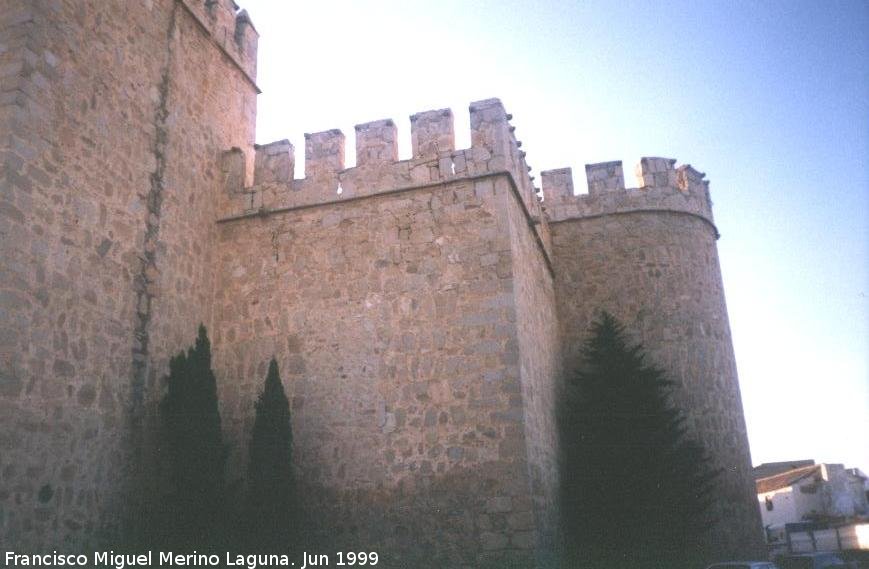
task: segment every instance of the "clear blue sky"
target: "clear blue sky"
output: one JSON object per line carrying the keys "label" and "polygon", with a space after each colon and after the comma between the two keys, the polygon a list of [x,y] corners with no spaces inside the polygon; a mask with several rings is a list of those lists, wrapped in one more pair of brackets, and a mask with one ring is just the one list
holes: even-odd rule
{"label": "clear blue sky", "polygon": [[297,178],[302,176],[304,133],[339,127],[348,135],[347,165],[354,164],[353,124],[390,117],[398,121],[401,158],[410,156],[408,114],[448,106],[456,114],[458,147],[469,146],[467,107],[469,101],[496,96],[504,101],[535,170],[572,166],[577,188],[585,188],[583,164],[622,159],[631,185],[634,164],[644,155],[673,157],[708,174],[720,233],[719,248],[754,462],[810,458],[869,469],[869,3],[861,1],[644,2],[410,1],[280,2],[273,0],[240,0],[260,33],[258,143],[287,138],[297,147]]}

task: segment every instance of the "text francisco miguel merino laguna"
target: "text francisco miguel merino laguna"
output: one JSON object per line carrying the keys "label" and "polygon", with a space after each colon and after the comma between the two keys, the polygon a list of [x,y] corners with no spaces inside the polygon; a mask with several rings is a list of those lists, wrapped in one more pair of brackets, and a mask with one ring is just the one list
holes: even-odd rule
{"label": "text francisco miguel merino laguna", "polygon": [[[225,566],[248,569],[283,566],[301,569],[330,565],[330,556],[325,554],[312,554],[305,552],[298,558],[291,560],[287,554],[237,554],[226,552],[224,557],[214,554],[204,554],[195,552],[188,554],[182,554],[170,552],[151,552],[136,554],[120,554],[113,551],[103,552],[94,552],[92,556],[67,554],[60,554],[54,551],[50,554],[19,554],[8,550],[5,554],[6,567],[82,567],[101,566],[122,569],[133,567],[179,566],[220,566],[222,561]],[[332,566],[376,566],[379,559],[377,552],[337,552],[331,556]]]}

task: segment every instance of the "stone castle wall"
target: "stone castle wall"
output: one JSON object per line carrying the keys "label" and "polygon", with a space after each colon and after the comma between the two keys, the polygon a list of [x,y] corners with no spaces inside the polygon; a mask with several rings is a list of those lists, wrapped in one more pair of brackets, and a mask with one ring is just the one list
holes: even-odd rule
{"label": "stone castle wall", "polygon": [[[156,404],[165,389],[162,380],[170,357],[191,343],[200,322],[210,329],[214,326],[213,301],[217,261],[215,220],[227,196],[220,191],[223,180],[221,157],[228,147],[251,148],[253,144],[257,88],[254,82],[256,46],[256,34],[243,12],[236,15],[232,0],[210,3],[176,0],[163,2],[170,15],[161,81],[156,90],[156,115],[149,183],[144,199],[149,209],[139,272],[136,283],[137,316],[132,396],[142,398],[140,403],[133,401],[134,413],[140,404],[145,438],[156,431]],[[146,440],[144,462],[152,462],[150,442]],[[243,160],[253,162],[252,151]]]}
{"label": "stone castle wall", "polygon": [[641,190],[625,190],[620,163],[589,166],[590,195],[573,197],[569,170],[543,173],[544,212],[508,114],[494,98],[470,106],[471,148],[455,149],[452,111],[428,111],[411,116],[412,159],[397,160],[398,127],[389,119],[356,126],[357,167],[344,168],[344,135],[335,130],[305,135],[305,179],[293,180],[295,150],[287,140],[254,147],[256,30],[230,0],[150,0],[145,2],[36,0],[3,11],[0,23],[0,319],[0,509],[0,539],[19,548],[85,548],[117,539],[127,499],[139,491],[137,475],[152,474],[156,409],[169,356],[191,343],[200,321],[211,330],[225,436],[232,448],[227,471],[234,490],[243,488],[253,408],[270,357],[277,357],[292,405],[297,465],[307,505],[330,545],[378,547],[383,555],[425,565],[470,566],[514,560],[548,566],[557,537],[557,445],[554,418],[556,383],[576,362],[576,349],[596,307],[608,308],[637,331],[652,353],[684,383],[679,400],[689,408],[691,425],[729,472],[724,514],[746,527],[756,526],[747,497],[749,460],[718,264],[708,193],[700,173],[660,158],[643,161]]}
{"label": "stone castle wall", "polygon": [[[424,112],[411,121],[416,157],[398,163],[394,122],[378,121],[357,127],[358,167],[343,170],[343,135],[333,130],[307,136],[305,180],[289,180],[290,147],[282,142],[259,149],[257,179],[270,181],[236,193],[244,203],[220,222],[220,275],[216,300],[215,361],[226,428],[233,440],[230,471],[243,476],[254,400],[262,384],[268,358],[277,356],[293,407],[296,459],[311,505],[332,532],[337,522],[346,535],[330,535],[330,539],[376,547],[388,558],[427,563],[474,564],[482,560],[528,559],[552,545],[555,480],[553,394],[560,363],[550,261],[519,185],[504,165],[512,136],[503,107],[494,99],[471,105],[474,147],[454,151],[450,111]],[[244,176],[228,172],[232,184]]]}
{"label": "stone castle wall", "polygon": [[219,153],[231,146],[249,147],[253,143],[255,32],[241,20],[238,34],[226,35],[227,25],[236,30],[236,16],[229,2],[215,3],[209,11],[193,2],[34,1],[4,7],[0,32],[2,190],[0,194],[0,308],[4,325],[0,335],[0,529],[4,542],[34,549],[66,545],[83,547],[116,533],[123,517],[122,500],[130,490],[133,407],[140,422],[170,353],[189,342],[200,319],[210,325],[211,273]]}
{"label": "stone castle wall", "polygon": [[713,542],[707,545],[716,556],[729,559],[749,551],[763,556],[763,538],[755,501],[749,450],[716,246],[718,233],[712,221],[708,187],[701,174],[689,166],[674,168],[675,159],[644,158],[636,170],[640,188],[625,190],[621,162],[586,166],[590,193],[573,196],[571,173],[566,169],[542,173],[546,210],[552,220],[553,250],[556,266],[556,290],[566,368],[573,371],[580,363],[580,351],[590,327],[601,310],[608,311],[624,323],[634,340],[643,344],[654,363],[666,371],[675,383],[673,402],[686,412],[688,432],[706,446],[715,466],[721,468],[720,492],[715,501],[720,524],[709,534]]}
{"label": "stone castle wall", "polygon": [[[135,301],[133,290],[147,209],[136,194],[148,185],[147,157],[151,154],[154,108],[149,88],[159,82],[160,60],[148,54],[161,51],[169,13],[74,2],[18,2],[3,11],[0,57],[15,57],[0,82],[4,104],[2,189],[0,193],[0,282],[3,330],[0,334],[0,530],[4,542],[32,548],[91,543],[118,524],[121,483],[126,476],[128,439],[124,427],[131,371]],[[117,37],[142,48],[118,53]]]}
{"label": "stone castle wall", "polygon": [[[558,322],[552,254],[549,245],[549,227],[544,217],[529,219],[517,199],[517,206],[509,210],[514,279],[513,283],[516,311],[515,323],[520,348],[519,361],[524,407],[523,421],[527,448],[529,476],[541,541],[540,548],[541,566],[550,566],[547,556],[556,551],[558,518],[558,441],[556,425],[556,396],[562,375],[561,345]],[[529,222],[534,225],[542,239],[537,239],[538,234],[528,230]]]}

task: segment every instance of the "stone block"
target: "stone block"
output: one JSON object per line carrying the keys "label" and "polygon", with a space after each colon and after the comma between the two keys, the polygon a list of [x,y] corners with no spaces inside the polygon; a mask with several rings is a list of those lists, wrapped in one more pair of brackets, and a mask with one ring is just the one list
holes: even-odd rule
{"label": "stone block", "polygon": [[287,140],[282,140],[255,147],[254,185],[276,182],[285,183],[292,180],[295,166],[294,151],[293,145]]}
{"label": "stone block", "polygon": [[585,166],[589,195],[594,195],[608,191],[623,190],[625,189],[624,175],[621,161],[590,164]]}
{"label": "stone block", "polygon": [[455,150],[454,118],[451,109],[441,109],[413,114],[410,118],[411,126],[411,134],[412,154],[414,158],[433,158],[444,152],[451,152]]}
{"label": "stone block", "polygon": [[485,531],[480,533],[480,544],[483,549],[489,551],[500,550],[506,548],[509,542],[507,536],[499,532]]}
{"label": "stone block", "polygon": [[511,497],[507,496],[499,496],[497,497],[489,498],[486,503],[486,512],[491,513],[504,513],[512,511],[513,507],[513,502]]}
{"label": "stone block", "polygon": [[344,169],[345,149],[345,136],[338,128],[326,131],[305,134],[305,177],[310,179],[337,177],[337,173]]}
{"label": "stone block", "polygon": [[356,125],[356,166],[380,165],[398,161],[397,131],[395,123],[390,119],[386,119]]}
{"label": "stone block", "polygon": [[560,169],[541,171],[542,189],[544,199],[544,203],[548,205],[560,202],[574,196],[574,188],[571,168],[562,168]]}
{"label": "stone block", "polygon": [[510,540],[511,545],[519,549],[533,549],[536,542],[535,532],[531,531],[525,531],[521,532],[517,532],[511,535]]}
{"label": "stone block", "polygon": [[677,183],[675,168],[676,159],[652,157],[643,157],[636,168],[636,173],[637,181],[640,187],[676,187]]}

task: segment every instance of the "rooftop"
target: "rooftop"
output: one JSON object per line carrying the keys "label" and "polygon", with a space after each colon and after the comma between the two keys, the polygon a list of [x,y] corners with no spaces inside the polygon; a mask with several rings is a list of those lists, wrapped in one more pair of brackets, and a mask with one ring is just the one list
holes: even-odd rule
{"label": "rooftop", "polygon": [[805,459],[803,460],[798,460],[786,461],[763,463],[757,466],[753,467],[753,475],[756,480],[772,476],[803,467],[814,465],[815,461],[811,459]]}
{"label": "rooftop", "polygon": [[763,493],[772,491],[791,486],[799,481],[813,476],[820,473],[821,465],[816,465],[812,464],[770,476],[756,479],[756,485],[757,493]]}

